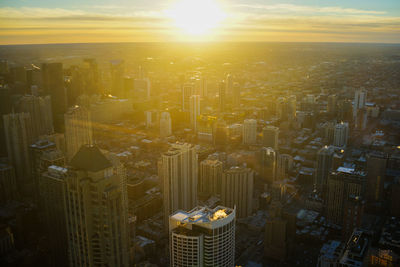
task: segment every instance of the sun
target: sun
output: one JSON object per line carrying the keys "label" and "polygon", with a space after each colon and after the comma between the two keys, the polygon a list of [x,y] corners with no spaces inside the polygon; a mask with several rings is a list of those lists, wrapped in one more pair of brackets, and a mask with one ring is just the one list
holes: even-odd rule
{"label": "sun", "polygon": [[181,0],[173,5],[171,9],[167,11],[168,16],[174,21],[175,26],[183,31],[184,33],[192,35],[202,35],[209,34],[212,30],[216,28],[225,17],[225,13],[221,9],[217,2],[212,0]]}

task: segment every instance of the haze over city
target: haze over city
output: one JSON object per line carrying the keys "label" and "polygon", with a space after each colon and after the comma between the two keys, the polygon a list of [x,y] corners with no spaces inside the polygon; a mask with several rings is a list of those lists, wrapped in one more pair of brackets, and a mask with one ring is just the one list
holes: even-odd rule
{"label": "haze over city", "polygon": [[323,267],[400,266],[400,2],[396,0],[373,1],[261,0],[182,0],[152,1],[134,0],[98,1],[4,0],[0,2],[0,266],[91,267],[221,266],[272,267],[312,266]]}

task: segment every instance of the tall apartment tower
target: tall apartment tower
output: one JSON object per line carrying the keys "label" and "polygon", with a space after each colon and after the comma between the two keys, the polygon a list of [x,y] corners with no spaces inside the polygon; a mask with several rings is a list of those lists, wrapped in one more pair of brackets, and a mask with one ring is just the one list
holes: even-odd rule
{"label": "tall apartment tower", "polygon": [[260,154],[261,176],[264,182],[271,183],[273,183],[276,179],[276,174],[277,156],[275,150],[270,147],[263,147],[260,152]]}
{"label": "tall apartment tower", "polygon": [[345,147],[347,144],[349,133],[349,124],[347,123],[342,122],[337,124],[336,125],[334,131],[334,140],[333,145],[337,147]]}
{"label": "tall apartment tower", "polygon": [[192,128],[195,131],[193,132],[197,132],[197,125],[198,117],[200,114],[200,95],[192,95],[190,98],[190,121]]}
{"label": "tall apartment tower", "polygon": [[219,84],[219,110],[221,113],[225,111],[226,99],[226,83],[223,81],[222,80]]}
{"label": "tall apartment tower", "polygon": [[27,193],[32,189],[33,184],[31,178],[31,170],[29,150],[29,146],[33,141],[31,117],[29,113],[11,113],[13,114],[4,115],[3,119],[8,158],[15,168],[17,184],[19,192]]}
{"label": "tall apartment tower", "polygon": [[235,108],[239,108],[240,106],[240,98],[241,88],[239,83],[235,82],[233,85],[233,107]]}
{"label": "tall apartment tower", "polygon": [[123,96],[123,79],[125,71],[125,62],[122,60],[115,59],[117,60],[112,60],[108,63],[110,63],[111,83],[111,94],[118,96]]}
{"label": "tall apartment tower", "polygon": [[186,83],[182,85],[182,111],[189,111],[190,109],[190,98],[194,93],[194,89],[193,85],[189,83]]}
{"label": "tall apartment tower", "polygon": [[[65,159],[63,153],[56,148],[56,144],[48,141],[49,140],[40,140],[29,146],[31,163],[32,177],[35,187],[35,197],[37,202],[39,203],[40,193],[40,178],[43,172],[47,171],[48,167],[52,165],[63,167],[65,163]],[[44,200],[47,201],[47,199]]]}
{"label": "tall apartment tower", "polygon": [[237,215],[238,218],[242,218],[250,216],[252,213],[252,207],[254,184],[254,173],[251,169],[247,168],[239,167],[233,167],[223,172],[222,179],[221,199],[224,206],[230,207],[232,208],[236,207]]}
{"label": "tall apartment tower", "polygon": [[206,160],[201,161],[200,165],[199,184],[199,192],[203,192],[208,193],[213,195],[221,193],[221,185],[222,179],[223,165],[221,161],[217,160],[206,159]]}
{"label": "tall apartment tower", "polygon": [[63,116],[67,109],[67,96],[65,87],[64,82],[63,67],[62,63],[43,63],[41,68],[42,72],[42,85],[44,93],[51,96],[51,104],[53,116],[54,123],[54,127],[56,131],[61,132],[63,128],[64,121],[64,116]]}
{"label": "tall apartment tower", "polygon": [[162,114],[161,112],[160,125],[160,136],[163,137],[167,137],[171,135],[172,133],[172,124],[171,117],[169,112],[163,112]]}
{"label": "tall apartment tower", "polygon": [[263,146],[266,147],[270,147],[274,149],[276,152],[278,149],[278,142],[279,132],[279,128],[274,126],[265,126],[262,131],[263,133]]}
{"label": "tall apartment tower", "polygon": [[289,174],[293,167],[293,158],[291,155],[285,154],[280,154],[278,155],[277,166],[277,180],[283,180],[289,178]]}
{"label": "tall apartment tower", "polygon": [[[44,220],[48,235],[48,240],[51,254],[50,257],[51,262],[49,266],[68,266],[68,248],[67,223],[67,207],[65,202],[65,198],[67,193],[67,169],[63,167],[55,165],[51,165],[40,175],[40,198],[47,200],[43,202]],[[83,265],[75,265],[79,267]],[[86,225],[81,225],[86,228]]]}
{"label": "tall apartment tower", "polygon": [[82,145],[92,144],[93,142],[92,125],[90,113],[86,108],[80,106],[76,106],[69,109],[69,110],[65,115],[65,137],[67,157],[67,161],[70,161],[78,151]]}
{"label": "tall apartment tower", "polygon": [[0,205],[2,205],[12,200],[16,200],[17,198],[17,184],[15,175],[15,171],[13,166],[5,162],[0,162]]}
{"label": "tall apartment tower", "polygon": [[381,152],[375,151],[368,154],[367,157],[366,172],[367,172],[366,195],[366,201],[373,202],[382,200],[384,191],[384,184],[386,168],[388,156]]}
{"label": "tall apartment tower", "polygon": [[166,224],[170,214],[180,209],[187,210],[194,208],[197,204],[197,194],[198,172],[198,157],[194,145],[186,143],[177,143],[171,145],[170,149],[165,153],[162,154],[159,169],[160,173],[159,175],[163,180],[164,213]]}
{"label": "tall apartment tower", "polygon": [[95,146],[83,145],[69,163],[68,172],[65,179],[66,186],[65,201],[65,210],[70,266],[129,266],[129,252],[128,205],[126,195],[126,183],[122,166],[115,163],[113,159],[107,157]]}
{"label": "tall apartment tower", "polygon": [[35,138],[44,135],[52,134],[54,132],[53,123],[52,111],[51,100],[51,96],[46,96],[42,97],[31,95],[25,95],[19,100],[18,107],[19,112],[25,112],[30,114],[32,122],[32,133]]}
{"label": "tall apartment tower", "polygon": [[281,206],[280,202],[273,201],[271,205],[271,217],[267,221],[265,227],[264,250],[267,257],[277,260],[281,260],[287,258],[288,246],[287,242],[288,236],[288,224],[286,220],[282,218]]}
{"label": "tall apartment tower", "polygon": [[187,212],[183,211],[177,211],[169,217],[170,255],[170,264],[172,267],[199,266],[210,266],[230,267],[235,266],[235,209],[218,206],[213,209],[199,206]]}
{"label": "tall apartment tower", "polygon": [[245,121],[244,119],[243,130],[243,144],[251,145],[252,144],[256,144],[257,140],[257,121],[254,119],[246,119]]}
{"label": "tall apartment tower", "polygon": [[324,146],[318,151],[317,156],[317,162],[316,171],[315,184],[319,190],[325,190],[327,184],[328,176],[332,167],[334,151],[333,147],[329,146]]}
{"label": "tall apartment tower", "polygon": [[337,110],[337,96],[333,94],[334,95],[330,95],[328,96],[327,105],[327,113],[331,114],[335,114]]}
{"label": "tall apartment tower", "polygon": [[228,95],[232,95],[233,91],[234,82],[233,81],[233,76],[231,74],[227,74],[226,77],[225,81],[226,87],[226,92]]}
{"label": "tall apartment tower", "polygon": [[364,196],[365,180],[365,173],[356,171],[352,168],[339,167],[336,171],[331,172],[328,178],[327,210],[327,219],[331,222],[340,225],[343,223],[344,209],[346,205],[346,201],[352,196]]}
{"label": "tall apartment tower", "polygon": [[366,102],[367,94],[366,90],[362,89],[358,90],[355,91],[353,106],[353,116],[354,118],[357,114],[357,111],[364,108]]}

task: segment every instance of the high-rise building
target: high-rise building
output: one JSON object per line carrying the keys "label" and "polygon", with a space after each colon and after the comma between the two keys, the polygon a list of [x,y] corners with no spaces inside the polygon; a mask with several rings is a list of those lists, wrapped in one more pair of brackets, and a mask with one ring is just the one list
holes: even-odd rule
{"label": "high-rise building", "polygon": [[346,123],[341,122],[341,123],[336,124],[334,132],[334,141],[333,145],[337,147],[346,147],[348,139],[349,133],[349,125],[346,121]]}
{"label": "high-rise building", "polygon": [[383,199],[384,187],[384,183],[386,170],[387,160],[388,159],[387,155],[381,152],[375,151],[368,154],[367,157],[366,169],[367,175],[366,180],[367,178],[366,185],[366,201],[372,202],[379,201]]}
{"label": "high-rise building", "polygon": [[335,122],[325,122],[322,126],[322,127],[324,131],[324,140],[325,144],[329,145],[333,145],[334,141],[334,137],[336,124]]}
{"label": "high-rise building", "polygon": [[285,154],[280,154],[278,155],[277,166],[277,172],[276,179],[279,180],[283,180],[289,178],[290,171],[292,170],[293,166],[293,158],[291,155]]}
{"label": "high-rise building", "polygon": [[231,74],[227,74],[226,77],[225,81],[226,87],[226,94],[231,95],[233,94],[233,85],[234,87],[233,76]]}
{"label": "high-rise building", "polygon": [[67,96],[64,81],[63,67],[62,63],[43,63],[41,68],[42,72],[42,82],[43,92],[47,95],[51,95],[51,105],[53,113],[54,127],[57,132],[62,132],[64,125],[64,114],[67,109]]}
{"label": "high-rise building", "polygon": [[246,119],[245,121],[244,119],[243,130],[243,144],[251,145],[257,143],[257,121],[254,119]]}
{"label": "high-rise building", "polygon": [[335,95],[330,95],[328,96],[327,105],[327,113],[332,114],[336,114],[337,108],[337,96]]}
{"label": "high-rise building", "polygon": [[327,219],[331,222],[340,225],[343,223],[344,210],[347,200],[352,196],[362,197],[364,193],[365,181],[365,172],[356,171],[352,168],[339,167],[336,171],[331,172],[328,177],[328,183],[327,206]]}
{"label": "high-rise building", "polygon": [[133,86],[133,98],[138,101],[142,101],[147,100],[150,98],[151,92],[151,83],[149,79],[150,78],[143,78],[139,79],[134,79]]}
{"label": "high-rise building", "polygon": [[191,83],[186,83],[182,85],[182,111],[189,111],[190,107],[190,98],[194,93],[194,89]]}
{"label": "high-rise building", "polygon": [[12,200],[16,200],[17,198],[17,183],[15,175],[15,171],[12,165],[8,164],[4,162],[0,162],[0,204],[2,205]]}
{"label": "high-rise building", "polygon": [[86,108],[80,106],[76,106],[69,109],[69,110],[65,115],[65,137],[67,157],[67,161],[70,161],[75,154],[79,150],[82,145],[91,144],[93,143],[92,125],[90,113]]}
{"label": "high-rise building", "polygon": [[198,157],[194,146],[186,143],[177,143],[171,145],[170,149],[166,152],[162,154],[159,171],[163,181],[164,213],[166,224],[168,219],[169,215],[180,209],[187,210],[194,208],[197,204],[197,194],[198,172]]}
{"label": "high-rise building", "polygon": [[221,193],[221,188],[222,178],[223,166],[222,162],[218,160],[208,159],[201,161],[200,165],[199,184],[199,192],[204,192],[215,195]]}
{"label": "high-rise building", "polygon": [[264,182],[271,183],[275,182],[276,176],[276,172],[277,158],[275,150],[270,147],[263,147],[260,152],[260,154],[261,176]]}
{"label": "high-rise building", "polygon": [[211,266],[232,267],[235,263],[235,209],[218,206],[213,209],[206,207],[197,207],[187,212],[183,211],[178,211],[172,214],[169,218],[170,252],[170,265],[174,267],[197,266]]}
{"label": "high-rise building", "polygon": [[233,107],[235,108],[239,108],[240,106],[240,98],[241,88],[239,83],[235,82],[233,85]]}
{"label": "high-rise building", "polygon": [[277,260],[282,260],[287,257],[288,249],[288,239],[287,235],[288,225],[286,220],[282,218],[281,210],[282,208],[280,203],[274,201],[271,205],[271,217],[267,219],[265,228],[264,249],[265,255],[269,258]]}
{"label": "high-rise building", "polygon": [[111,60],[110,63],[111,83],[111,94],[114,95],[121,97],[123,96],[124,82],[125,64],[123,60]]}
{"label": "high-rise building", "polygon": [[172,126],[171,117],[169,112],[163,112],[162,114],[161,112],[160,125],[160,136],[163,137],[167,137],[171,135],[172,133]]}
{"label": "high-rise building", "polygon": [[83,145],[70,162],[65,180],[66,185],[65,200],[65,212],[70,266],[129,266],[129,251],[128,206],[126,195],[126,176],[122,165],[115,162],[115,158],[106,157],[96,146]]}
{"label": "high-rise building", "polygon": [[236,207],[237,215],[238,218],[242,218],[250,216],[252,213],[252,207],[254,184],[254,173],[251,169],[247,168],[239,167],[233,167],[229,169],[224,171],[222,177],[221,199],[223,205],[232,208]]}
{"label": "high-rise building", "polygon": [[[80,202],[78,207],[74,206],[70,207],[66,206],[65,199],[67,191],[67,169],[56,165],[50,165],[40,176],[40,198],[46,200],[42,202],[44,214],[44,220],[46,228],[48,241],[49,242],[51,266],[68,266],[68,247],[67,224],[67,211],[69,208],[78,209],[81,204]],[[79,226],[85,229],[87,226],[83,224]],[[86,248],[81,248],[87,250],[88,245],[86,240]],[[79,248],[74,248],[74,250],[79,250]],[[77,264],[76,266],[86,266]],[[82,240],[86,239],[82,236]]]}
{"label": "high-rise building", "polygon": [[222,81],[219,84],[219,112],[223,113],[225,111],[226,99],[226,83]]}
{"label": "high-rise building", "polygon": [[359,89],[361,90],[356,90],[355,92],[353,106],[353,117],[356,117],[358,109],[360,109],[364,108],[366,103],[367,93],[364,89]]}
{"label": "high-rise building", "polygon": [[195,131],[193,132],[197,132],[197,124],[198,118],[200,114],[200,95],[192,95],[190,98],[190,121],[192,128]]}
{"label": "high-rise building", "polygon": [[52,134],[54,132],[53,125],[52,111],[51,104],[51,100],[50,96],[41,97],[32,95],[25,95],[19,100],[18,107],[18,112],[25,112],[30,114],[32,122],[32,133],[35,139],[42,135]]}
{"label": "high-rise building", "polygon": [[334,151],[333,147],[329,146],[324,146],[318,151],[317,156],[316,174],[315,179],[315,184],[318,189],[323,192],[325,192],[329,173],[330,173],[332,167]]}
{"label": "high-rise building", "polygon": [[11,113],[13,114],[4,115],[3,118],[5,133],[8,158],[15,168],[17,181],[18,190],[21,192],[26,193],[32,189],[33,184],[31,178],[31,170],[29,150],[29,146],[33,141],[31,117],[29,113]]}
{"label": "high-rise building", "polygon": [[274,149],[276,152],[278,149],[278,142],[279,132],[279,128],[274,126],[265,126],[262,131],[263,133],[263,146],[266,147],[270,147]]}
{"label": "high-rise building", "polygon": [[222,150],[224,149],[226,144],[227,144],[228,132],[228,130],[227,125],[225,121],[221,119],[219,119],[214,125],[213,137],[214,139],[214,144],[217,148]]}
{"label": "high-rise building", "polygon": [[352,101],[347,99],[348,100],[342,100],[338,102],[338,120],[343,121],[352,121],[353,119],[353,108]]}
{"label": "high-rise building", "polygon": [[342,231],[342,236],[343,240],[348,240],[348,239],[351,235],[354,229],[360,227],[361,225],[364,209],[365,202],[362,197],[353,195],[350,195],[345,201],[343,218]]}
{"label": "high-rise building", "polygon": [[39,203],[40,187],[40,178],[43,172],[45,172],[49,166],[53,165],[60,166],[64,166],[65,160],[64,155],[57,149],[55,144],[46,140],[40,140],[30,145],[30,156],[32,175],[32,179],[35,185],[34,192],[35,197],[37,202]]}

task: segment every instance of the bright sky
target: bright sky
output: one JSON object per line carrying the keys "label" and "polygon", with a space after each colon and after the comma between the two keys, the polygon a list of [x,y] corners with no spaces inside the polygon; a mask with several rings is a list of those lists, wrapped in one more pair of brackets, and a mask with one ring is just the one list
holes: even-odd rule
{"label": "bright sky", "polygon": [[0,44],[49,43],[98,42],[141,42],[164,41],[254,41],[277,42],[369,42],[400,43],[400,0],[328,0],[324,1],[312,0],[190,0],[64,0],[0,0]]}

